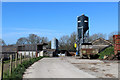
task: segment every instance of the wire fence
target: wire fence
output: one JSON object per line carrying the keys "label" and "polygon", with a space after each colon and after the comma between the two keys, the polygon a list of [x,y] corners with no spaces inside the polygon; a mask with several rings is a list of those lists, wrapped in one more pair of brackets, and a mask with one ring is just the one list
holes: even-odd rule
{"label": "wire fence", "polygon": [[17,65],[22,63],[22,62],[26,60],[30,60],[31,58],[35,58],[40,56],[35,54],[37,53],[30,52],[32,53],[29,52],[29,54],[25,54],[28,52],[24,52],[24,55],[23,53],[19,53],[11,54],[9,55],[9,59],[8,60],[4,60],[4,57],[1,58],[0,63],[0,79],[3,80],[4,73],[3,75],[3,73],[7,71],[9,71],[9,77],[12,73],[12,69],[17,67]]}

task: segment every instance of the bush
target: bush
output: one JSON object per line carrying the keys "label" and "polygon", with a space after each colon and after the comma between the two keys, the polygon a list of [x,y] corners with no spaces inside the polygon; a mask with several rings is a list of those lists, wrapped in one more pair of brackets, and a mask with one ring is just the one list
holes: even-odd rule
{"label": "bush", "polygon": [[9,76],[9,70],[3,74],[4,76],[3,75],[3,80],[17,80],[15,79],[20,80],[22,80],[22,77],[26,69],[30,66],[35,62],[41,59],[42,58],[44,57],[36,57],[38,58],[33,58],[29,60],[27,60],[23,62],[22,63],[22,64],[17,65],[17,68],[13,68],[12,70],[12,74],[13,75]]}
{"label": "bush", "polygon": [[104,59],[104,56],[112,56],[110,55],[114,54],[114,47],[112,46],[105,49],[105,50],[99,53],[99,59]]}

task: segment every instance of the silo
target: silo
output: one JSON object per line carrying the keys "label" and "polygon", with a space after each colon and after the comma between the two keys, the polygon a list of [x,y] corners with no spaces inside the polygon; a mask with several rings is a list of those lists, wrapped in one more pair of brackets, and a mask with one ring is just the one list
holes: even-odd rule
{"label": "silo", "polygon": [[[78,37],[81,38],[82,38],[82,35],[84,38],[84,35],[89,28],[88,23],[88,17],[83,14],[84,15],[82,15],[77,18],[78,24]],[[82,26],[83,28],[83,33],[82,30]]]}
{"label": "silo", "polygon": [[58,40],[55,38],[53,38],[51,42],[51,49],[56,49],[57,51],[58,47]]}
{"label": "silo", "polygon": [[83,43],[88,43],[89,41],[88,37],[89,39],[89,23],[88,25],[89,21],[89,18],[83,14],[82,15],[77,17],[77,46],[76,50],[77,48],[77,53],[81,55],[79,56],[82,56],[80,52],[79,53],[79,49],[81,49],[82,42]]}

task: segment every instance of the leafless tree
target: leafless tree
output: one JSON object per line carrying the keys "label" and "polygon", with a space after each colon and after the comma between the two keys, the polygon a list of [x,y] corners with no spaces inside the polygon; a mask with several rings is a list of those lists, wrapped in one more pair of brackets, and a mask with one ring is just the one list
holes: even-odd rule
{"label": "leafless tree", "polygon": [[48,47],[46,48],[51,49],[51,41],[48,42]]}
{"label": "leafless tree", "polygon": [[25,37],[21,37],[23,38],[19,38],[16,43],[18,45],[29,44],[29,40]]}
{"label": "leafless tree", "polygon": [[69,46],[69,36],[67,35],[62,36],[59,40],[59,49],[64,49],[68,50]]}
{"label": "leafless tree", "polygon": [[48,38],[46,37],[41,37],[35,34],[29,34],[29,36],[27,37],[23,37],[18,39],[16,43],[17,45],[28,44],[34,44],[43,43],[47,43],[48,42]]}
{"label": "leafless tree", "polygon": [[108,35],[109,41],[113,43],[113,35],[117,35],[118,33],[119,32],[114,32],[116,31],[112,32]]}
{"label": "leafless tree", "polygon": [[39,38],[41,38],[34,34],[29,34],[29,35],[28,39],[30,44],[34,44],[39,43]]}
{"label": "leafless tree", "polygon": [[106,39],[106,34],[100,33],[96,33],[98,34],[94,34],[89,37],[89,42],[90,42],[99,38],[103,38]]}
{"label": "leafless tree", "polygon": [[3,41],[5,40],[0,39],[0,45],[4,46],[5,45],[7,44]]}
{"label": "leafless tree", "polygon": [[41,37],[40,40],[41,38],[40,43],[47,43],[48,42],[48,38],[46,37]]}
{"label": "leafless tree", "polygon": [[43,43],[47,43],[48,42],[48,38],[46,37],[40,37],[34,34],[30,34],[28,38],[29,39],[29,43],[32,44]]}
{"label": "leafless tree", "polygon": [[69,38],[70,42],[70,47],[69,45],[70,49],[70,50],[75,51],[74,43],[76,42],[76,32],[73,32],[70,36],[70,40]]}
{"label": "leafless tree", "polygon": [[72,50],[73,51],[74,50],[75,52],[74,44],[76,41],[76,33],[74,31],[70,36],[66,35],[62,36],[59,40],[59,49]]}

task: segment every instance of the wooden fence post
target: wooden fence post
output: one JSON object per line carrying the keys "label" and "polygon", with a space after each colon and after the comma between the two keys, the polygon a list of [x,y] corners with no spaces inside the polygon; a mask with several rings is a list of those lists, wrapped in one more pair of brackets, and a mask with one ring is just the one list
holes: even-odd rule
{"label": "wooden fence post", "polygon": [[10,67],[9,72],[9,76],[11,76],[12,72],[12,55],[10,55]]}
{"label": "wooden fence post", "polygon": [[36,59],[37,57],[37,51],[35,57]]}
{"label": "wooden fence post", "polygon": [[24,62],[26,59],[26,52],[24,52]]}
{"label": "wooden fence post", "polygon": [[22,53],[20,53],[20,65],[22,62]]}
{"label": "wooden fence post", "polygon": [[30,56],[30,51],[29,54],[29,61],[31,57]]}
{"label": "wooden fence post", "polygon": [[32,53],[32,59],[33,57],[33,51]]}
{"label": "wooden fence post", "polygon": [[17,52],[15,55],[15,69],[17,66]]}
{"label": "wooden fence post", "polygon": [[4,63],[3,62],[3,58],[1,58],[1,69],[0,74],[1,80],[3,80],[3,67]]}
{"label": "wooden fence post", "polygon": [[24,54],[24,60],[26,57],[26,51]]}

